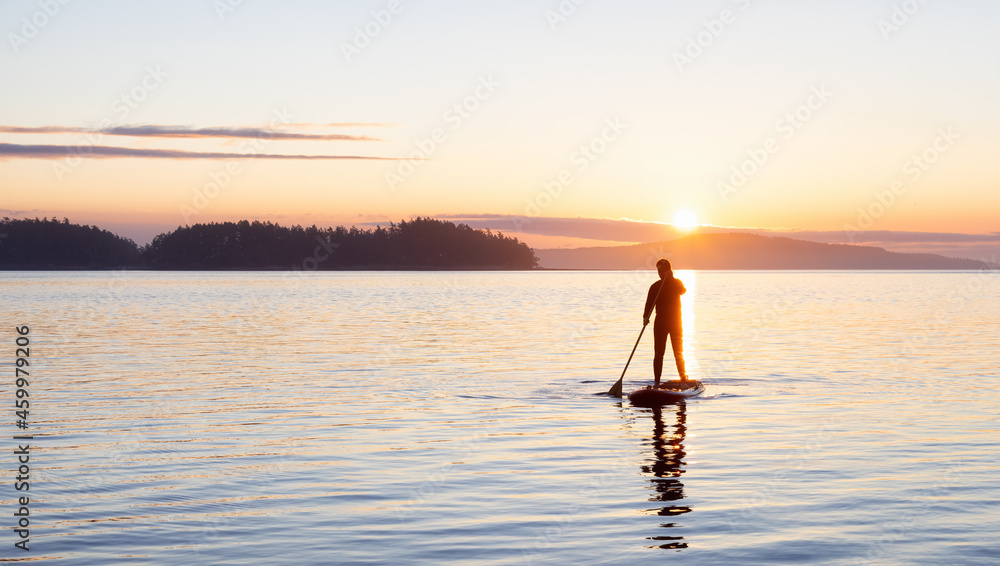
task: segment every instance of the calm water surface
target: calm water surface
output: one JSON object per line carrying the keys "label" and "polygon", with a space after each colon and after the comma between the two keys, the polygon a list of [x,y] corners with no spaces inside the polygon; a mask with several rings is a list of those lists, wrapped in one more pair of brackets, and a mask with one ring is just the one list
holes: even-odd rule
{"label": "calm water surface", "polygon": [[[653,411],[600,395],[617,379],[641,326],[641,307],[652,272],[409,273],[6,273],[0,273],[4,351],[12,368],[16,325],[31,325],[31,551],[15,549],[15,436],[12,378],[0,387],[6,415],[0,496],[0,560],[82,565],[128,564],[1000,564],[1000,441],[998,377],[1000,275],[974,272],[679,272],[689,289],[684,304],[688,371],[708,385],[702,399]],[[652,343],[646,336],[625,378],[626,391],[649,383]]]}

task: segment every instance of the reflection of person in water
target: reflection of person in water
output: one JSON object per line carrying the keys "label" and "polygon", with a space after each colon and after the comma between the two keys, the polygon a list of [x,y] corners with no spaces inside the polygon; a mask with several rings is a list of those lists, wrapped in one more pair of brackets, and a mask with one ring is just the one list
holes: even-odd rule
{"label": "reflection of person in water", "polygon": [[[677,407],[677,422],[675,431],[671,434],[665,425],[662,411],[670,406],[653,409],[654,426],[652,439],[653,457],[651,465],[642,465],[642,471],[653,476],[650,480],[655,491],[649,500],[666,503],[664,507],[647,511],[663,517],[674,517],[693,511],[690,507],[676,504],[685,497],[683,485],[678,478],[685,472],[683,459],[686,454],[684,448],[686,429],[686,407],[682,401]],[[682,536],[653,536],[648,539],[661,542],[657,547],[668,549],[688,548]],[[669,528],[679,526],[675,523],[661,523],[660,527]]]}
{"label": "reflection of person in water", "polygon": [[687,379],[683,354],[683,340],[680,296],[687,292],[683,282],[673,276],[671,264],[667,259],[660,259],[656,265],[661,280],[651,284],[648,292],[643,317],[644,326],[648,324],[650,316],[655,307],[656,313],[654,324],[654,387],[659,387],[661,377],[667,337],[670,337],[673,354],[679,377],[683,381]]}

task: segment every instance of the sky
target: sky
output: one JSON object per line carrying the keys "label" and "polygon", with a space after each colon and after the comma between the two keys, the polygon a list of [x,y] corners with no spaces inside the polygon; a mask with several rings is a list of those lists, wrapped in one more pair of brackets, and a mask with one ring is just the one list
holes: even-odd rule
{"label": "sky", "polygon": [[987,0],[845,0],[841,1],[731,0],[700,2],[618,0],[344,1],[180,0],[169,2],[10,0],[0,6],[0,216],[55,217],[108,228],[142,243],[179,225],[248,218],[295,224],[374,226],[421,216],[452,219],[518,236],[536,248],[634,242],[637,230],[671,223],[679,210],[689,210],[706,226],[799,233],[818,240],[873,243],[905,251],[931,250],[970,257],[1000,249],[1000,159],[1000,4]]}

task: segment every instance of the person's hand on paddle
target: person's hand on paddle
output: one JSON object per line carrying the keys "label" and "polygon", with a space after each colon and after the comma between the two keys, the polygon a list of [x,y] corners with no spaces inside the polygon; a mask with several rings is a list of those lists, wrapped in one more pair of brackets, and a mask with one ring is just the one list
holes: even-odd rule
{"label": "person's hand on paddle", "polygon": [[649,317],[644,317],[643,320],[643,326],[644,326],[648,325],[650,321]]}

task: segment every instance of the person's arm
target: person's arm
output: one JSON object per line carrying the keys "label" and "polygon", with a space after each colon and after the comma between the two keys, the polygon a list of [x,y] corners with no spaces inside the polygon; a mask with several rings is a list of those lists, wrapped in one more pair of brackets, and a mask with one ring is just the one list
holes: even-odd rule
{"label": "person's arm", "polygon": [[686,293],[686,288],[682,281],[679,279],[675,279],[678,290],[680,296]]}
{"label": "person's arm", "polygon": [[649,289],[644,309],[643,318],[643,324],[646,325],[649,323],[649,317],[651,316],[654,306],[654,301],[656,297],[657,284],[655,282]]}

